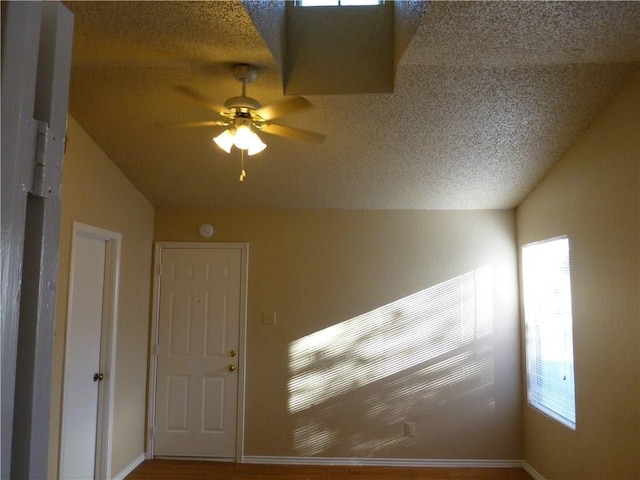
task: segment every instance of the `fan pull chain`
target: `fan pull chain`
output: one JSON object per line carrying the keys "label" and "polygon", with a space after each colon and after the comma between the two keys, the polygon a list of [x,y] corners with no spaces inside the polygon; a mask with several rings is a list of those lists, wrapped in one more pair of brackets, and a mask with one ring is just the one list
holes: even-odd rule
{"label": "fan pull chain", "polygon": [[241,173],[239,179],[240,183],[242,183],[246,177],[246,173],[244,169],[244,150],[241,149]]}

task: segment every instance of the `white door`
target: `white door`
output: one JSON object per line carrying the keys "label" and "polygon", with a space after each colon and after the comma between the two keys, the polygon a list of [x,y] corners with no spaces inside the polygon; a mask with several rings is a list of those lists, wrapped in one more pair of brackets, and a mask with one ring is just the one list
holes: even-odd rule
{"label": "white door", "polygon": [[74,240],[72,280],[66,340],[65,373],[65,389],[63,402],[62,454],[60,461],[60,478],[65,479],[94,479],[97,416],[99,380],[94,381],[94,376],[100,369],[101,330],[103,313],[103,299],[105,272],[106,240],[78,235]]}
{"label": "white door", "polygon": [[60,479],[77,479],[110,478],[112,411],[114,380],[116,306],[120,243],[120,234],[74,222],[69,288],[62,410],[61,444],[59,467]]}
{"label": "white door", "polygon": [[234,458],[236,454],[238,415],[238,399],[241,339],[241,317],[243,313],[243,250],[239,248],[162,248],[159,285],[158,328],[154,454],[158,456],[174,456]]}

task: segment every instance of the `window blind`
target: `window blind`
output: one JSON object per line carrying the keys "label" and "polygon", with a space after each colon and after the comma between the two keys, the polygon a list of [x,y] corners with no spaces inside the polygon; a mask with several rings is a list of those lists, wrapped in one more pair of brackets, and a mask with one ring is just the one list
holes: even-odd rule
{"label": "window blind", "polygon": [[573,350],[569,241],[566,236],[526,245],[522,249],[522,256],[526,349],[527,396],[529,404],[572,429],[576,429],[575,392]]}

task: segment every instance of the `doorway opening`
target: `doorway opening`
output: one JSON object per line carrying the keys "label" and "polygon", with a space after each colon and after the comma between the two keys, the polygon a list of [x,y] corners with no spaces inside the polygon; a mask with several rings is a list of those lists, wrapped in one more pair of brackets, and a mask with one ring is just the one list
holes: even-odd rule
{"label": "doorway opening", "polygon": [[74,221],[73,229],[65,346],[59,469],[59,478],[111,478],[111,464],[115,383],[116,338],[121,234]]}

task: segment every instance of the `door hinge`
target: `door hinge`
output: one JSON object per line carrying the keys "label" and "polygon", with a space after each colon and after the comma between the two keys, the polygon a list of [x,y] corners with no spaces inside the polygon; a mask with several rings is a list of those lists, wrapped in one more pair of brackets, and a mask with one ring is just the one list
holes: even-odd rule
{"label": "door hinge", "polygon": [[47,185],[47,163],[46,161],[49,142],[49,127],[46,121],[38,121],[38,127],[36,143],[36,155],[34,171],[33,187],[30,193],[35,196],[43,198],[47,198],[52,192],[52,187]]}
{"label": "door hinge", "polygon": [[152,351],[153,356],[157,356],[158,354],[159,347],[158,343],[154,343],[156,344],[153,344]]}
{"label": "door hinge", "polygon": [[156,276],[161,277],[163,272],[163,265],[161,264],[156,264]]}

